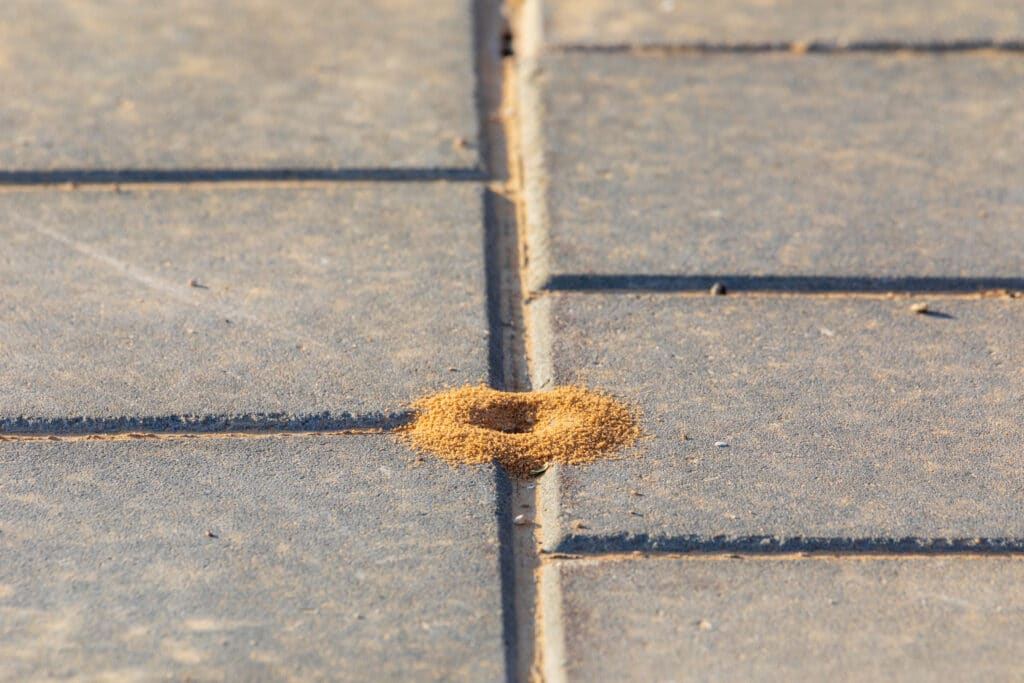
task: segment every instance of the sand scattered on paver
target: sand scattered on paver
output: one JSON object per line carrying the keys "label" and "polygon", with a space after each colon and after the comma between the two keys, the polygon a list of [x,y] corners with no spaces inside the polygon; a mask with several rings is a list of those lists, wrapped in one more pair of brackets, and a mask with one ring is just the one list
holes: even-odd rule
{"label": "sand scattered on paver", "polygon": [[606,394],[580,387],[568,386],[540,392],[503,392],[481,385],[452,389],[420,399],[412,405],[417,414],[411,425],[400,433],[403,439],[416,450],[431,453],[452,464],[481,464],[498,460],[511,475],[524,478],[543,470],[549,463],[580,464],[597,460],[633,443],[640,435],[636,417],[628,406]]}

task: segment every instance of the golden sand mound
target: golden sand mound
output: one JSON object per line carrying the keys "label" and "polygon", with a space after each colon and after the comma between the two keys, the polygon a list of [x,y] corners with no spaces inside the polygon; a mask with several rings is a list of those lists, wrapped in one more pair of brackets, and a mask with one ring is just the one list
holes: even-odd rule
{"label": "golden sand mound", "polygon": [[432,453],[452,464],[479,464],[498,460],[512,476],[523,477],[549,463],[575,464],[593,461],[616,449],[633,443],[640,434],[635,418],[627,406],[607,395],[578,387],[560,387],[549,391],[515,393],[498,391],[485,386],[469,386],[445,391],[422,399],[413,404],[418,417],[400,434],[414,449]]}

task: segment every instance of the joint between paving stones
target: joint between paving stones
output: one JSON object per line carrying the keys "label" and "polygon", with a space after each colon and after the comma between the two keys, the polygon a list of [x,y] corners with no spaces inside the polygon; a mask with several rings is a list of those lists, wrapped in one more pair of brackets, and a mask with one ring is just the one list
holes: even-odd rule
{"label": "joint between paving stones", "polygon": [[[535,169],[524,156],[529,143],[523,135],[539,125],[535,111],[523,107],[524,60],[520,52],[520,38],[529,32],[520,20],[529,10],[530,1],[475,0],[479,116],[484,164],[492,178],[485,195],[485,252],[488,311],[490,386],[503,391],[523,391],[547,389],[548,364],[544,363],[548,327],[543,320],[544,305],[535,310],[530,304],[529,285],[531,269],[541,260],[532,229],[531,194],[526,190]],[[545,512],[540,505],[541,480],[524,481],[511,478],[499,483],[497,511],[501,554],[507,674],[509,681],[554,680],[547,674],[540,558],[536,534],[545,524]]]}
{"label": "joint between paving stones", "polygon": [[645,534],[618,534],[618,535],[594,537],[571,535],[563,536],[548,546],[550,556],[596,557],[608,556],[669,554],[685,556],[735,554],[764,556],[768,555],[821,554],[833,556],[890,555],[909,555],[932,556],[971,554],[976,555],[1024,555],[1024,538],[997,537],[945,538],[913,537],[789,537],[765,535],[708,537],[696,535],[672,537],[656,537]]}
{"label": "joint between paving stones", "polygon": [[555,53],[614,54],[627,54],[639,57],[698,54],[744,54],[777,53],[842,55],[846,54],[871,53],[942,54],[947,53],[1011,53],[1024,52],[1024,41],[1015,40],[976,39],[971,40],[927,41],[922,42],[878,40],[842,42],[821,40],[739,43],[697,42],[689,43],[622,43],[600,44],[566,43],[549,46],[548,50]]}
{"label": "joint between paving stones", "polygon": [[427,183],[458,182],[477,183],[487,180],[488,176],[483,169],[470,167],[462,168],[356,168],[244,168],[144,169],[62,169],[43,171],[0,171],[0,188],[7,190],[37,187],[51,189],[55,186],[67,189],[96,186],[105,187],[123,185],[157,188],[180,185],[212,184],[217,185],[253,184],[366,182],[383,183]]}
{"label": "joint between paving stones", "polygon": [[637,561],[656,561],[661,560],[694,562],[739,561],[766,561],[787,562],[847,560],[865,561],[900,560],[920,560],[925,561],[951,557],[961,560],[1008,560],[1019,561],[1024,560],[1024,552],[1004,552],[966,551],[953,553],[929,552],[841,552],[834,551],[761,553],[720,551],[716,552],[687,552],[634,551],[630,552],[588,553],[546,553],[541,556],[542,567],[559,565],[564,563],[577,564],[595,564]]}
{"label": "joint between paving stones", "polygon": [[725,287],[730,294],[745,295],[854,296],[880,297],[924,295],[924,294],[966,298],[1004,297],[1015,298],[1024,290],[1024,277],[844,277],[785,275],[750,276],[733,274],[717,275],[625,274],[584,274],[564,273],[549,276],[530,296],[536,297],[554,293],[606,293],[625,292],[669,294],[706,294],[717,285]]}
{"label": "joint between paving stones", "polygon": [[227,415],[190,415],[98,417],[80,416],[54,418],[23,416],[0,419],[0,438],[12,439],[20,437],[97,437],[144,433],[156,435],[180,435],[199,436],[232,433],[242,434],[301,433],[335,434],[356,433],[384,433],[402,428],[411,421],[413,413],[408,410],[389,413],[373,413],[358,415],[349,413],[298,415],[283,413],[262,413]]}

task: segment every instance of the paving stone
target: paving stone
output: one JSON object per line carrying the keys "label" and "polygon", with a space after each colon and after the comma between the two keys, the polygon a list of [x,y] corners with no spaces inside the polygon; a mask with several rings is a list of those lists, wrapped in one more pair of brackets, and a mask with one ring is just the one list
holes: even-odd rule
{"label": "paving stone", "polygon": [[496,472],[490,467],[454,469],[435,462],[420,463],[385,435],[372,436],[0,443],[0,624],[0,678],[7,680],[52,679],[183,680],[505,680],[495,499]]}
{"label": "paving stone", "polygon": [[545,5],[547,17],[545,34],[549,43],[581,45],[755,45],[818,41],[841,44],[867,42],[926,43],[950,44],[962,41],[1017,40],[1024,38],[1024,8],[1014,0],[993,0],[982,4],[965,0],[902,0],[898,3],[875,0],[829,3],[804,0],[721,0],[711,3],[694,0],[549,0]]}
{"label": "paving stone", "polygon": [[[3,289],[0,324],[4,389],[0,402],[3,429],[59,428],[61,420],[94,419],[93,429],[129,416],[118,428],[172,428],[196,421],[188,416],[236,416],[235,427],[252,421],[341,427],[394,414],[423,392],[487,379],[487,332],[481,234],[482,197],[480,187],[438,184],[347,184],[306,188],[270,187],[103,191],[33,191],[0,193]],[[231,426],[217,421],[188,428]]]}
{"label": "paving stone", "polygon": [[139,3],[131,0],[8,0],[0,5],[0,77],[5,87],[0,107],[0,173],[76,169],[214,169],[414,167],[475,167],[477,162],[470,2],[426,3],[409,0],[369,3],[352,0],[310,0],[300,3],[277,0],[181,0]]}
{"label": "paving stone", "polygon": [[564,595],[565,661],[569,681],[742,681],[844,680],[859,681],[1012,680],[1020,676],[1019,634],[1024,626],[1021,588],[1024,564],[1020,558],[922,558],[900,559],[859,559],[755,560],[728,559],[585,562],[560,563],[559,570]]}
{"label": "paving stone", "polygon": [[548,57],[539,84],[543,88],[549,177],[550,265],[554,286],[573,288],[596,282],[593,274],[694,277],[685,287],[706,287],[714,277],[736,276],[738,286],[759,276],[798,278],[772,287],[813,287],[820,277],[870,280],[879,278],[1021,280],[1024,263],[1018,226],[1024,223],[1024,113],[1020,93],[1024,78],[1024,62],[1015,55],[789,55],[708,55],[660,58],[573,54]]}
{"label": "paving stone", "polygon": [[547,549],[564,551],[652,549],[793,550],[809,549],[1024,548],[1024,480],[1018,459],[1024,444],[1024,426],[1020,419],[1024,382],[1016,340],[1024,333],[1024,299],[931,299],[932,316],[910,313],[908,299],[804,297],[740,297],[574,294],[553,296],[553,382],[605,388],[638,406],[647,436],[637,456],[564,469],[548,485],[558,487],[558,528],[545,531]]}

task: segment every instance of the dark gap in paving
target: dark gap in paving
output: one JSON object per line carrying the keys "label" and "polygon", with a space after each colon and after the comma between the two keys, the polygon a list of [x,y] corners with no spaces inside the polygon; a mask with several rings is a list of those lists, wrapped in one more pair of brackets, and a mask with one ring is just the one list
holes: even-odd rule
{"label": "dark gap in paving", "polygon": [[791,276],[711,275],[643,275],[562,274],[551,276],[543,289],[547,291],[579,292],[602,291],[675,292],[709,291],[716,283],[725,286],[727,291],[816,293],[882,293],[895,291],[910,293],[971,293],[989,290],[1013,290],[1024,289],[1024,277],[978,277],[966,278],[944,277],[859,277]]}
{"label": "dark gap in paving", "polygon": [[498,532],[499,570],[501,582],[502,623],[505,653],[505,668],[506,680],[510,683],[517,681],[516,675],[518,659],[518,631],[515,585],[514,530],[509,521],[514,517],[514,483],[502,466],[494,467],[496,498],[495,513]]}
{"label": "dark gap in paving", "polygon": [[66,436],[121,433],[128,432],[176,433],[257,432],[283,431],[301,432],[342,431],[352,429],[374,429],[388,431],[400,428],[411,420],[413,413],[407,410],[389,413],[370,413],[361,415],[324,413],[307,415],[297,415],[285,413],[264,413],[229,415],[169,415],[165,416],[79,417],[51,418],[25,416],[0,418],[0,435],[62,435]]}
{"label": "dark gap in paving", "polygon": [[[475,0],[472,4],[474,36],[473,45],[476,83],[475,89],[481,161],[488,180],[504,180],[507,176],[507,162],[504,151],[505,139],[502,122],[491,115],[502,106],[502,58],[511,48],[512,37],[502,17],[500,0]],[[485,294],[488,336],[488,386],[500,389],[515,381],[506,373],[507,361],[512,353],[506,328],[505,256],[507,252],[507,219],[510,214],[507,199],[488,187],[483,191],[483,219],[482,228]],[[518,679],[519,654],[515,557],[515,532],[511,523],[515,505],[515,485],[506,470],[495,463],[495,521],[498,534],[498,545],[505,680],[512,683]]]}
{"label": "dark gap in paving", "polygon": [[502,270],[501,263],[504,246],[498,214],[498,204],[507,200],[491,190],[486,190],[484,194],[484,257],[488,334],[488,385],[494,388],[502,389],[506,386],[505,367],[505,358],[512,350],[506,349],[506,338],[502,314],[503,304]]}
{"label": "dark gap in paving", "polygon": [[[515,201],[488,186],[484,191],[483,241],[488,334],[488,386],[503,391],[529,390],[530,380],[526,361],[525,330],[520,273],[517,217]],[[508,183],[511,179],[508,136],[503,111],[506,107],[505,60],[515,55],[515,35],[504,11],[507,6],[503,0],[473,0],[474,54],[478,124],[482,163],[491,183]],[[527,679],[533,656],[534,624],[525,616],[534,614],[536,595],[523,589],[524,546],[532,544],[532,532],[523,527],[513,527],[514,514],[525,499],[523,491],[501,466],[496,463],[496,520],[498,529],[505,667],[505,679],[510,683]],[[533,551],[534,564],[540,560]]]}
{"label": "dark gap in paving", "polygon": [[670,43],[622,43],[598,45],[571,43],[554,46],[553,51],[565,53],[644,53],[675,54],[698,53],[752,53],[783,52],[840,54],[845,53],[877,53],[900,52],[931,53],[956,53],[993,50],[1007,52],[1024,52],[1024,40],[987,40],[962,40],[915,42],[876,40],[878,41],[855,41],[848,43],[821,41],[802,42],[792,41],[757,43],[722,43],[702,42],[674,44]]}
{"label": "dark gap in paving", "polygon": [[486,180],[487,176],[482,170],[474,168],[270,168],[261,169],[63,169],[32,171],[0,171],[0,185],[73,184],[191,183],[202,182],[306,181],[429,182],[477,182]]}
{"label": "dark gap in paving", "polygon": [[791,537],[763,535],[709,537],[696,535],[662,537],[645,534],[630,534],[625,533],[598,537],[566,535],[552,552],[589,554],[618,553],[640,551],[714,553],[730,552],[756,554],[796,553],[803,552],[937,554],[974,553],[1024,553],[1024,538],[934,538],[912,537],[893,538],[881,537],[858,538],[854,537]]}

